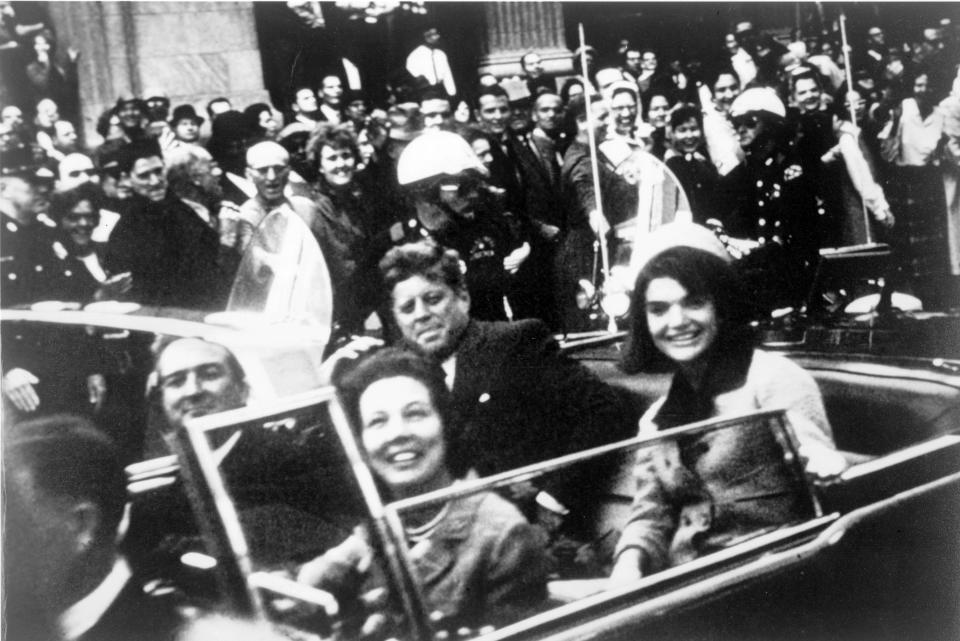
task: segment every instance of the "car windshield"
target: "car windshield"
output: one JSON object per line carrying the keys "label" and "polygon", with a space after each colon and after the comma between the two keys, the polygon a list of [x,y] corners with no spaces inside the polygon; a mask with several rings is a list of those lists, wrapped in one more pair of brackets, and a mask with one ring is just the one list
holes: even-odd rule
{"label": "car windshield", "polygon": [[[469,630],[471,634],[508,629],[531,616],[621,588],[609,581],[613,554],[629,524],[637,487],[630,476],[636,460],[653,452],[679,451],[695,477],[697,468],[690,459],[723,458],[730,443],[749,443],[754,456],[723,473],[741,479],[739,490],[713,498],[709,511],[719,519],[738,520],[736,527],[725,527],[724,536],[676,557],[662,574],[681,572],[686,565],[730,557],[746,543],[762,548],[783,531],[820,517],[820,508],[804,477],[791,434],[782,412],[764,412],[739,418],[707,421],[629,440],[483,479],[467,474],[445,489],[385,504],[347,425],[331,418],[330,396],[267,414],[232,413],[193,422],[180,446],[187,451],[194,504],[204,518],[208,535],[221,542],[210,548],[232,551],[216,561],[225,577],[233,567],[234,588],[274,618],[318,631],[329,625],[363,626],[375,613],[391,621],[397,634],[417,629]],[[523,515],[524,505],[548,512],[552,506],[542,500],[528,501],[535,484],[599,465],[623,470],[607,490],[586,536],[572,537],[540,516],[534,528]],[[295,617],[277,607],[297,591],[294,581],[314,572],[323,574],[325,582],[312,582],[337,603],[324,623]],[[330,561],[349,559],[358,536],[367,544],[371,563],[347,590],[342,579],[330,580]],[[687,480],[703,492],[677,500],[676,517],[686,518],[687,510],[708,496],[712,481],[700,477]],[[772,518],[757,518],[749,509],[756,501],[790,505]],[[374,586],[390,590],[374,612],[364,597]],[[283,576],[287,587],[264,588],[264,573]],[[300,595],[316,611],[323,599]]]}

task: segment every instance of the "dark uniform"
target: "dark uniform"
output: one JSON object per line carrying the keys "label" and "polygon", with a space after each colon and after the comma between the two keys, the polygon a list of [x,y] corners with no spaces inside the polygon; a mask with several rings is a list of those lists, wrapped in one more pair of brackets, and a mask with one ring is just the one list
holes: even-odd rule
{"label": "dark uniform", "polygon": [[2,228],[0,235],[0,293],[3,308],[44,299],[51,269],[57,260],[53,252],[54,233],[50,228],[39,222],[28,225],[24,225],[6,214],[1,214]]}
{"label": "dark uniform", "polygon": [[772,155],[760,158],[751,156],[721,180],[721,188],[727,196],[731,209],[722,221],[730,236],[756,240],[761,246],[739,262],[753,301],[766,310],[787,306],[799,306],[809,287],[809,279],[818,257],[817,212],[814,192],[798,161],[784,152],[774,151]]}

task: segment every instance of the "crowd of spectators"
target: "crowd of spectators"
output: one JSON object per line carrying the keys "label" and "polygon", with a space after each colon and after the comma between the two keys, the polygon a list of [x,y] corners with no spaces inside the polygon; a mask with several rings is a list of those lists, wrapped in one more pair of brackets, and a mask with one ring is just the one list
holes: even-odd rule
{"label": "crowd of spectators", "polygon": [[[727,402],[802,382],[814,425],[803,458],[837,460],[819,395],[807,374],[760,375],[787,367],[755,351],[746,337],[758,317],[808,304],[821,250],[887,243],[895,266],[884,277],[933,311],[957,308],[960,291],[960,30],[948,19],[936,21],[907,42],[888,43],[879,25],[844,53],[835,32],[778,39],[742,21],[716,46],[726,52],[716,61],[661,59],[656,50],[626,38],[611,61],[587,45],[574,55],[575,76],[548,75],[539,51],[521,57],[522,77],[480,76],[476,87],[451,72],[440,31],[432,25],[391,77],[388,101],[373,105],[348,77],[326,74],[317,86],[294,86],[284,104],[236,105],[225,96],[209,96],[203,107],[171,103],[172,86],[121,97],[97,119],[96,140],[82,136],[76,77],[77,50],[60,51],[49,24],[19,20],[14,5],[1,3],[4,88],[0,96],[0,293],[4,307],[43,301],[125,300],[147,305],[222,311],[246,252],[271,214],[300,218],[321,249],[332,286],[333,363],[348,353],[361,365],[338,383],[356,396],[350,409],[378,477],[397,495],[447,487],[466,470],[485,476],[628,437],[633,418],[613,390],[559,351],[552,333],[587,329],[601,250],[639,212],[650,167],[667,167],[686,192],[684,216],[703,227],[643,269],[634,297],[633,355],[645,339],[681,368],[668,397],[656,407],[695,412],[647,417],[681,424],[721,414]],[[26,568],[31,576],[70,570],[83,584],[43,595],[47,586],[24,583],[13,603],[29,616],[38,595],[49,599],[64,639],[106,638],[69,630],[74,606],[94,585],[117,587],[100,620],[128,629],[110,603],[139,603],[141,595],[125,591],[130,571],[116,547],[123,493],[118,454],[88,422],[63,417],[19,424],[7,466],[20,547],[31,560],[43,557],[27,507],[34,502],[53,519],[44,531],[70,530],[48,567]],[[207,414],[246,405],[248,384],[228,349],[187,338],[161,349],[154,366],[163,413],[172,431],[181,428],[193,395],[209,394]],[[60,345],[7,341],[2,393],[21,415],[102,400],[105,382],[99,372],[62,383],[85,398],[50,398],[38,384],[65,372]],[[576,537],[590,529],[593,469],[580,474],[558,475],[508,504],[492,494],[487,508],[529,539],[526,519],[550,513]],[[433,429],[419,436],[435,463],[413,489],[393,477],[408,463],[387,457],[378,431],[386,416],[406,420],[411,388]],[[643,551],[639,499],[622,543],[618,574],[634,579],[669,563],[666,555]],[[537,563],[517,563],[516,589],[541,598],[544,572],[532,539],[521,546]],[[665,336],[668,308],[683,307],[704,329],[678,348]],[[83,479],[49,486],[65,447],[74,447],[93,463],[70,468]],[[410,349],[358,358],[381,342],[362,335],[376,316],[388,341]],[[730,341],[738,338],[737,364],[717,369],[712,341]],[[67,499],[98,515],[74,528],[57,507]],[[442,512],[410,537],[446,537]],[[324,585],[332,558],[319,557],[307,582]],[[18,364],[50,352],[50,371]],[[334,550],[349,557],[358,546],[354,536]],[[499,604],[464,604],[463,613]]]}
{"label": "crowd of spectators", "polygon": [[[96,282],[133,278],[123,294],[139,302],[222,309],[243,248],[256,225],[271,210],[262,203],[266,167],[249,167],[247,149],[266,140],[276,142],[289,156],[288,166],[273,165],[286,195],[317,236],[331,271],[340,333],[358,332],[379,303],[372,268],[391,244],[427,234],[476,257],[492,250],[505,264],[474,279],[476,315],[491,319],[539,317],[556,330],[577,330],[577,282],[595,282],[593,237],[635,214],[633,152],[646,151],[664,161],[686,190],[694,222],[710,223],[741,258],[763,312],[803,304],[820,249],[881,241],[892,245],[896,270],[888,276],[899,290],[917,295],[926,309],[945,309],[956,303],[960,260],[957,177],[960,89],[955,82],[959,36],[949,19],[935,22],[908,42],[887,43],[883,29],[871,25],[865,42],[852,43],[849,74],[835,32],[779,40],[744,21],[724,38],[721,66],[697,60],[659,60],[657,51],[625,38],[614,60],[602,60],[589,45],[573,59],[577,70],[586,59],[587,76],[552,78],[535,50],[521,57],[522,76],[504,79],[482,74],[475,90],[450,74],[440,32],[433,26],[392,78],[388,103],[372,104],[344,78],[331,73],[318,86],[295,86],[285,115],[268,104],[233,105],[227,97],[211,96],[202,115],[190,104],[172,106],[164,88],[121,97],[97,119],[98,141],[79,137],[75,49],[58,55],[57,39],[47,24],[20,24],[12,5],[4,3],[5,68],[19,61],[22,74],[5,83],[0,129],[6,226],[3,286],[6,305],[68,295],[55,279],[62,253],[81,261]],[[413,188],[397,180],[397,162],[406,144],[429,130],[446,130],[465,138],[482,161],[483,201],[468,231],[447,234],[416,208]],[[95,196],[85,199],[93,242],[78,244],[69,229],[78,212],[50,207],[51,198],[86,183],[96,185]],[[589,171],[591,156],[599,161],[604,208],[600,210]],[[440,150],[435,175],[457,173]],[[594,149],[585,130],[588,120],[596,127]],[[89,282],[72,297],[90,299]]]}

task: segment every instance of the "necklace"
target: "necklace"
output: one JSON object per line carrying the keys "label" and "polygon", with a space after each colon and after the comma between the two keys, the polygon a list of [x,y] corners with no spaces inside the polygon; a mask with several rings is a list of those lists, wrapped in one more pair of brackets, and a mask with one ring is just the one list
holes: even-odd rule
{"label": "necklace", "polygon": [[416,543],[428,537],[432,532],[440,523],[445,517],[449,511],[450,503],[446,502],[443,506],[430,520],[421,525],[413,527],[405,527],[404,530],[407,537],[411,543]]}

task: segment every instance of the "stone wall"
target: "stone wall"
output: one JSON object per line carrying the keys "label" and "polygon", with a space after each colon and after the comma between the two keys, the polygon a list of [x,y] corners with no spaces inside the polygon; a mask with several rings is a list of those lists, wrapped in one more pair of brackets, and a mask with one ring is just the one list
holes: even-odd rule
{"label": "stone wall", "polygon": [[142,94],[145,90],[164,89],[174,105],[191,102],[202,114],[207,100],[218,95],[228,96],[237,107],[266,100],[252,2],[53,2],[47,7],[62,46],[73,46],[81,51],[78,69],[83,117],[82,125],[88,141],[97,142],[95,128],[97,117],[123,93]]}

